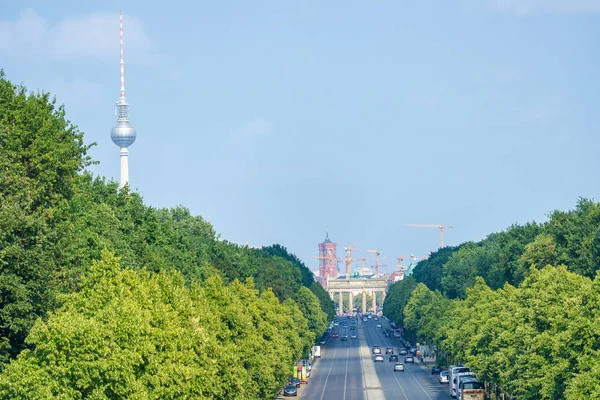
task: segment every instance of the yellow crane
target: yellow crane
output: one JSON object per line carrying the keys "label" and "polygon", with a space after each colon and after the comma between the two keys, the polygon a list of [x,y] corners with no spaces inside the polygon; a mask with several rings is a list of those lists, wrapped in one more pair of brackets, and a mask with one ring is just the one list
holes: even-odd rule
{"label": "yellow crane", "polygon": [[[378,278],[379,276],[379,271],[380,263],[379,265],[380,256],[382,252],[378,250],[367,250],[367,252],[371,253],[375,253],[375,257],[376,263],[375,267],[376,269],[375,277]],[[387,257],[383,256],[385,257],[381,257],[381,259],[386,259]]]}
{"label": "yellow crane", "polygon": [[437,224],[405,224],[405,226],[413,227],[430,228],[434,228],[439,229],[440,233],[440,248],[446,247],[444,245],[444,233],[447,228],[449,230],[453,228],[450,226],[441,225]]}
{"label": "yellow crane", "polygon": [[355,260],[352,257],[352,251],[355,251],[360,249],[351,247],[350,243],[348,243],[348,246],[344,248],[344,252],[345,251],[347,255],[344,260],[346,264],[346,279],[350,279],[351,262]]}

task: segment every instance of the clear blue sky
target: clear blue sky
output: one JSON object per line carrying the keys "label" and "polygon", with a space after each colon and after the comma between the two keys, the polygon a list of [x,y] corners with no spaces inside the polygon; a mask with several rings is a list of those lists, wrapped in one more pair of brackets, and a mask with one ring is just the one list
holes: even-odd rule
{"label": "clear blue sky", "polygon": [[326,229],[341,248],[349,241],[356,247],[381,249],[393,266],[396,255],[424,255],[438,246],[437,230],[404,227],[405,223],[447,224],[456,227],[445,236],[448,245],[484,238],[488,233],[531,220],[543,221],[550,210],[572,208],[579,196],[599,199],[600,93],[600,0],[316,1],[111,1],[0,1],[0,66],[11,80],[52,93],[66,106],[69,118],[85,132],[86,142],[98,142],[91,155],[100,162],[94,173],[118,179],[119,149],[109,140],[119,88],[118,11],[124,7],[126,91],[139,139],[130,148],[131,185],[154,207],[171,207],[181,204],[209,219],[224,239],[252,245],[283,244],[316,269],[317,243],[324,238]]}

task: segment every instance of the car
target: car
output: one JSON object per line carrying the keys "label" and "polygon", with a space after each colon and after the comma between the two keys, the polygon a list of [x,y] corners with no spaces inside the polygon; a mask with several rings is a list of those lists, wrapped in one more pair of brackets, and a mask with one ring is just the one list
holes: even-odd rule
{"label": "car", "polygon": [[404,358],[404,362],[407,363],[414,363],[414,357],[412,356],[407,356]]}
{"label": "car", "polygon": [[344,336],[341,336],[340,340],[342,341],[346,341],[348,340],[348,336],[346,335],[342,335]]}
{"label": "car", "polygon": [[396,363],[394,366],[394,371],[400,371],[404,372],[404,365],[401,363]]}
{"label": "car", "polygon": [[379,361],[384,362],[384,358],[383,355],[379,354],[375,356],[374,360],[375,362]]}
{"label": "car", "polygon": [[358,334],[354,333],[351,335],[351,339],[357,339],[357,335]]}
{"label": "car", "polygon": [[438,374],[443,371],[442,370],[442,368],[440,366],[434,365],[436,366],[433,366],[431,371],[432,375]]}
{"label": "car", "polygon": [[356,328],[354,325],[350,327],[351,330],[355,330]]}
{"label": "car", "polygon": [[378,320],[378,317],[374,317],[374,320]]}
{"label": "car", "polygon": [[380,354],[382,353],[381,348],[377,347],[373,347],[372,350],[372,354]]}
{"label": "car", "polygon": [[326,339],[321,339],[319,343],[322,345],[325,345],[327,341]]}
{"label": "car", "polygon": [[288,384],[291,385],[295,385],[296,387],[300,387],[301,381],[299,378],[295,377],[290,377],[288,381]]}
{"label": "car", "polygon": [[439,383],[442,384],[448,384],[449,382],[449,372],[447,371],[441,371],[439,377]]}
{"label": "car", "polygon": [[408,353],[408,351],[404,348],[402,348],[399,352],[400,355],[407,355]]}
{"label": "car", "polygon": [[386,347],[385,353],[388,354],[394,354],[394,348],[392,347]]}
{"label": "car", "polygon": [[298,396],[298,394],[297,387],[294,385],[287,385],[284,389],[284,396]]}
{"label": "car", "polygon": [[376,326],[377,328],[381,328],[383,326],[381,324],[377,324]]}
{"label": "car", "polygon": [[398,362],[399,360],[398,355],[394,354],[391,354],[389,357],[389,362]]}
{"label": "car", "polygon": [[333,338],[339,338],[339,334],[338,333],[334,333],[330,336]]}
{"label": "car", "polygon": [[367,317],[363,317],[363,321],[366,322],[367,322]]}

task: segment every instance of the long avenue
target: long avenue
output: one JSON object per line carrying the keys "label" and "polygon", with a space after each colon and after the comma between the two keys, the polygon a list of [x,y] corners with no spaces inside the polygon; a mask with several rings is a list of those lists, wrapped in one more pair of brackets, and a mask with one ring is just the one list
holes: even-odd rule
{"label": "long avenue", "polygon": [[[384,354],[384,362],[374,362],[370,346],[379,345],[384,351],[387,346],[394,347],[396,352],[403,346],[397,338],[384,336],[381,328],[377,328],[377,324],[383,322],[369,319],[366,323],[359,319],[356,332],[359,339],[351,339],[349,331],[347,342],[331,337],[325,346],[321,346],[321,358],[314,366],[310,380],[301,393],[301,399],[322,400],[332,399],[349,400],[377,399],[432,400],[449,400],[448,385],[441,385],[436,375],[431,375],[431,370],[421,365],[418,361],[414,364],[405,364],[405,372],[394,372],[394,362],[388,362],[388,355]],[[336,325],[337,332],[342,330]]]}

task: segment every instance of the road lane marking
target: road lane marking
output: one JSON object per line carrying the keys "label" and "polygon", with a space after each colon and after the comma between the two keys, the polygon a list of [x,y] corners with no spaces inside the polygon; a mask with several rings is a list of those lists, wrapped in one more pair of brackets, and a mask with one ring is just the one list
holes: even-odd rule
{"label": "road lane marking", "polygon": [[343,400],[347,399],[346,398],[347,383],[348,367],[349,352],[349,348],[347,346],[346,359],[346,366],[344,382],[344,389]]}
{"label": "road lane marking", "polygon": [[430,400],[432,400],[432,399],[429,395],[425,390],[418,380],[416,378],[413,373],[409,371],[409,372],[413,378],[421,388],[426,395]]}
{"label": "road lane marking", "polygon": [[[393,368],[391,371],[397,383],[401,390],[403,395],[406,400],[409,400],[407,395],[397,377],[397,376],[393,370]],[[391,369],[390,363],[383,361],[388,365],[388,369]],[[386,347],[385,344],[385,339],[383,340],[384,344],[384,347]]]}
{"label": "road lane marking", "polygon": [[365,333],[363,329],[362,320],[359,326],[359,332],[360,356],[363,373],[363,382],[365,390],[365,396],[367,400],[384,400],[385,396],[383,391],[372,360]]}
{"label": "road lane marking", "polygon": [[336,346],[334,353],[329,370],[324,383],[321,398],[320,396],[320,400],[323,400],[324,396],[324,393],[326,389],[327,384],[335,359],[337,353],[338,347]]}

